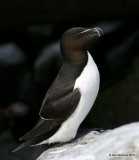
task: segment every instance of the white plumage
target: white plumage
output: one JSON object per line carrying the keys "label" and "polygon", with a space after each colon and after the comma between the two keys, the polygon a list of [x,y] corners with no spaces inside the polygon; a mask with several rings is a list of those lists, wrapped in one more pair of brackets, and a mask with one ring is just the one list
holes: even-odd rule
{"label": "white plumage", "polygon": [[80,76],[77,78],[75,84],[74,89],[78,88],[80,90],[81,96],[79,103],[76,109],[68,119],[62,123],[61,127],[58,130],[53,136],[46,140],[45,140],[39,144],[42,144],[60,142],[66,142],[72,140],[76,135],[78,129],[80,125],[85,118],[89,112],[93,105],[95,100],[98,93],[100,80],[99,72],[97,67],[92,57],[88,51],[88,60],[87,64],[84,69]]}

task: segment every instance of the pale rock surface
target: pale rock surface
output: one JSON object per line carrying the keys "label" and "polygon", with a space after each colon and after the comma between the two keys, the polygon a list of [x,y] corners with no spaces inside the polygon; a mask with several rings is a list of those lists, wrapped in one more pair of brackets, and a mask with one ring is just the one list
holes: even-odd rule
{"label": "pale rock surface", "polygon": [[135,122],[135,123],[128,124],[120,127],[113,130],[109,130],[100,133],[96,131],[89,131],[86,135],[82,136],[71,142],[66,144],[60,144],[52,148],[45,151],[37,160],[139,160],[139,122]]}

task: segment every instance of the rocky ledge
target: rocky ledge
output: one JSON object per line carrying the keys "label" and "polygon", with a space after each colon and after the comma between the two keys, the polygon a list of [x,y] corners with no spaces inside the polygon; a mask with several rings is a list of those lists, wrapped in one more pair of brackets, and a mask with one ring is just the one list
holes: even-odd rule
{"label": "rocky ledge", "polygon": [[126,160],[139,160],[139,122],[134,123],[128,124],[112,130],[108,130],[103,132],[91,131],[90,131],[86,134],[69,143],[64,144],[60,144],[54,147],[43,152],[37,160],[117,160],[123,159]]}

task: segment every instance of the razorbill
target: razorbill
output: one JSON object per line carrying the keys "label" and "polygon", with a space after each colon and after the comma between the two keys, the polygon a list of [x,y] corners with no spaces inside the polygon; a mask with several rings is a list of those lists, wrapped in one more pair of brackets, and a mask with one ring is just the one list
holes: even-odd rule
{"label": "razorbill", "polygon": [[39,113],[40,117],[37,123],[32,130],[27,133],[19,139],[24,141],[18,148],[13,151],[15,151],[28,146],[32,146],[44,144],[48,144],[60,142],[67,142],[73,139],[76,135],[78,129],[80,125],[85,118],[92,107],[98,93],[100,80],[99,73],[97,66],[94,61],[91,55],[87,50],[90,43],[91,43],[98,37],[102,34],[102,30],[98,27],[89,29],[78,27],[72,28],[66,31],[63,35],[61,39],[60,44],[61,53],[63,57],[63,63],[61,68],[55,80],[48,90],[44,99]]}

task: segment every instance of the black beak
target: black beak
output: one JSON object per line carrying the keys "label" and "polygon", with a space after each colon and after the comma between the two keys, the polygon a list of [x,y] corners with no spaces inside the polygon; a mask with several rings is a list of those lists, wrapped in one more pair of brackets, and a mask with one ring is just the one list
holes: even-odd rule
{"label": "black beak", "polygon": [[101,37],[99,36],[103,35],[103,31],[98,27],[94,27],[96,28],[88,29],[87,29],[77,34],[80,36],[84,36],[82,37],[90,35],[94,37]]}
{"label": "black beak", "polygon": [[103,31],[98,27],[96,27],[90,30],[92,30],[92,35],[95,35],[99,37],[103,35]]}

